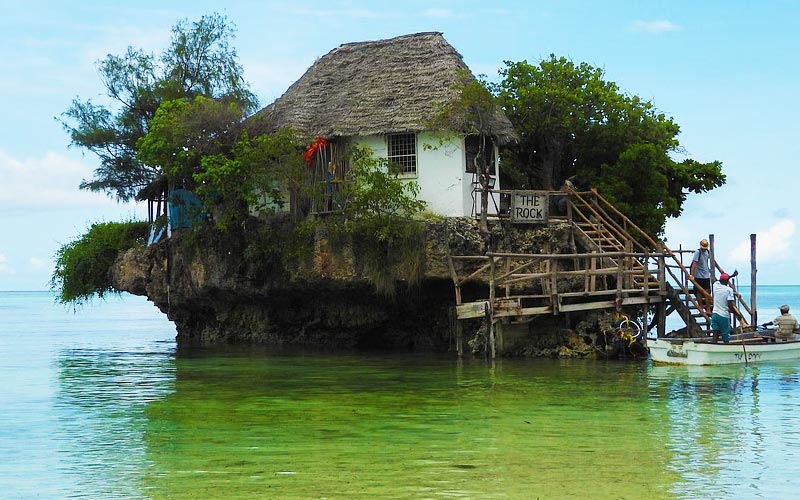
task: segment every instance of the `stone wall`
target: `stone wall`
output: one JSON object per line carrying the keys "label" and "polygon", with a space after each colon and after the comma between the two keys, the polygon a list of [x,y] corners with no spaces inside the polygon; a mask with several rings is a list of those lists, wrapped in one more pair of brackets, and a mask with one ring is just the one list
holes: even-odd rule
{"label": "stone wall", "polygon": [[[313,345],[329,348],[370,348],[402,350],[446,351],[453,348],[451,308],[454,304],[454,289],[446,260],[448,252],[458,255],[479,255],[483,253],[483,243],[474,220],[466,218],[450,218],[426,224],[422,281],[412,286],[398,281],[394,296],[380,295],[360,272],[358,259],[345,249],[331,250],[331,243],[318,236],[308,244],[314,246],[306,258],[279,265],[252,252],[254,238],[268,238],[285,230],[280,223],[253,220],[246,231],[222,233],[211,230],[178,230],[170,239],[148,247],[131,249],[119,258],[113,270],[113,281],[116,289],[147,297],[176,324],[180,344],[256,343]],[[539,229],[495,228],[492,237],[496,251],[532,252],[570,252],[570,226],[564,225]],[[464,295],[486,296],[485,284],[477,283],[463,288]],[[547,334],[547,344],[557,348],[562,341]],[[547,331],[554,329],[550,318]]]}

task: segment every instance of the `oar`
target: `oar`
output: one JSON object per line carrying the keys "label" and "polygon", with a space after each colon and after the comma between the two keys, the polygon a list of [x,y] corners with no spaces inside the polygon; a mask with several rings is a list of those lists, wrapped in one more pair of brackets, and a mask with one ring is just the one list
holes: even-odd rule
{"label": "oar", "polygon": [[741,343],[744,355],[745,364],[746,366],[748,365],[748,361],[747,352],[745,346],[745,340],[743,337],[741,340]]}
{"label": "oar", "polygon": [[[745,344],[745,338],[740,339],[744,355],[744,359],[746,367],[748,364],[748,359]],[[732,331],[735,331],[736,320],[737,316],[736,310],[731,311],[732,321]],[[732,278],[738,275],[738,271],[735,271],[731,278],[731,284],[735,294],[737,289],[737,288]],[[734,308],[738,309],[736,305],[736,300],[734,300]],[[733,296],[736,298],[736,295]]]}

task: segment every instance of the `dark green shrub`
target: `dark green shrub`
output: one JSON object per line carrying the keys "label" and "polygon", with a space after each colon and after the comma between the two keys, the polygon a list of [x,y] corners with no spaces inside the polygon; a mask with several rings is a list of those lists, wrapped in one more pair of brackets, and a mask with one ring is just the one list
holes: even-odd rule
{"label": "dark green shrub", "polygon": [[148,226],[145,222],[130,221],[122,222],[94,223],[86,233],[74,241],[63,246],[56,252],[56,265],[51,280],[51,287],[57,294],[57,301],[64,303],[83,304],[87,302],[95,295],[102,298],[108,292],[118,293],[113,288],[111,281],[111,268],[119,254],[137,245],[143,245],[147,234]]}

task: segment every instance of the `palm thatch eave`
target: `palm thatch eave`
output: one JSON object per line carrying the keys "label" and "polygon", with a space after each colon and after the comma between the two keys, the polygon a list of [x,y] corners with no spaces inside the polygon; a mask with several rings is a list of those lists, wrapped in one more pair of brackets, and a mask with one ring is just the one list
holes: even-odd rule
{"label": "palm thatch eave", "polygon": [[[272,132],[286,126],[309,136],[321,136],[329,138],[430,131],[432,123],[441,107],[457,97],[454,87],[465,72],[473,78],[461,55],[437,32],[425,32],[381,40],[343,44],[320,58],[276,101],[260,111],[249,120],[251,133]],[[500,144],[515,142],[518,137],[506,116],[498,109],[489,119],[487,130]]]}

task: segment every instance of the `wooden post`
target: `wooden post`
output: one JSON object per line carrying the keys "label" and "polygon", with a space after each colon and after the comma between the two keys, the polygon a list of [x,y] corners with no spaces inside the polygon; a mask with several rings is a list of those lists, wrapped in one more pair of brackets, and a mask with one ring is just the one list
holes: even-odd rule
{"label": "wooden post", "polygon": [[657,330],[657,337],[660,338],[664,337],[666,334],[666,304],[664,300],[658,303],[657,315],[658,313]]}
{"label": "wooden post", "polygon": [[550,259],[544,259],[544,267],[543,272],[549,276],[547,277],[543,277],[541,282],[542,286],[542,293],[545,295],[551,295],[550,286],[550,282],[549,275],[551,266],[550,265],[551,262]]}
{"label": "wooden post", "polygon": [[462,325],[461,320],[458,319],[456,314],[456,345],[457,355],[459,359],[463,356],[463,351],[462,330]]}
{"label": "wooden post", "polygon": [[617,269],[616,286],[616,309],[618,312],[619,308],[620,302],[622,298],[622,292],[624,276],[624,270],[623,266],[624,262],[624,259],[618,259]]}
{"label": "wooden post", "polygon": [[[688,274],[680,273],[682,289],[689,291],[689,285]],[[681,266],[685,267],[684,256],[682,248],[682,244],[680,244],[678,248],[678,254]],[[683,306],[688,308],[689,303],[690,301],[688,293],[684,295],[682,302]]]}
{"label": "wooden post", "polygon": [[455,291],[456,305],[461,305],[461,297],[460,286],[458,278],[453,262],[452,256],[448,254],[447,256],[447,260],[449,271],[455,287]]}
{"label": "wooden post", "polygon": [[716,270],[715,252],[714,239],[714,235],[710,233],[708,238],[709,242],[709,258],[710,262],[709,264],[711,280],[710,281],[712,285],[716,280],[717,281],[715,276]]}
{"label": "wooden post", "polygon": [[651,275],[649,271],[649,252],[645,249],[643,258],[642,277],[643,295],[648,296],[650,291],[649,286]]}
{"label": "wooden post", "polygon": [[756,234],[750,234],[751,250],[751,289],[750,298],[751,320],[751,325],[758,325],[756,304],[757,278],[756,253]]}
{"label": "wooden post", "polygon": [[[453,262],[452,256],[448,253],[447,258],[448,267],[451,277],[454,283],[455,293],[455,298],[456,306],[461,305],[462,301],[459,280]],[[456,349],[458,358],[461,358],[463,354],[462,333],[462,326],[461,322],[458,318],[457,312],[455,312],[456,332]]]}
{"label": "wooden post", "polygon": [[[507,276],[510,273],[511,269],[511,258],[507,257],[508,258],[505,258],[506,263],[505,272]],[[510,285],[506,284],[505,287],[505,297],[509,297],[510,295]],[[506,280],[507,282],[507,277]]]}
{"label": "wooden post", "polygon": [[495,335],[496,337],[496,341],[498,352],[503,353],[504,349],[504,339],[503,330],[504,330],[502,321],[498,321],[496,325]]}
{"label": "wooden post", "polygon": [[[632,271],[633,267],[632,262],[633,258],[627,255],[622,259],[625,263],[625,288],[633,288],[634,276],[626,271]],[[624,247],[626,253],[632,253],[633,249],[632,246],[632,242],[629,240],[625,242]]]}
{"label": "wooden post", "polygon": [[489,340],[491,352],[491,358],[495,360],[496,354],[496,344],[495,327],[493,319],[489,318],[488,327]]}
{"label": "wooden post", "polygon": [[585,266],[583,266],[584,268],[584,292],[589,292],[590,290],[590,274],[591,262],[592,258],[588,259]]}
{"label": "wooden post", "polygon": [[490,288],[489,293],[489,309],[487,312],[487,331],[491,354],[492,359],[494,359],[496,351],[494,329],[493,306],[494,308],[496,295],[495,288],[495,280],[496,272],[495,259],[492,255],[490,258],[490,279],[489,284]]}
{"label": "wooden post", "polygon": [[550,291],[551,303],[553,315],[559,314],[558,292],[557,279],[557,275],[559,267],[558,265],[558,261],[554,259],[550,259],[551,264],[550,275]]}

